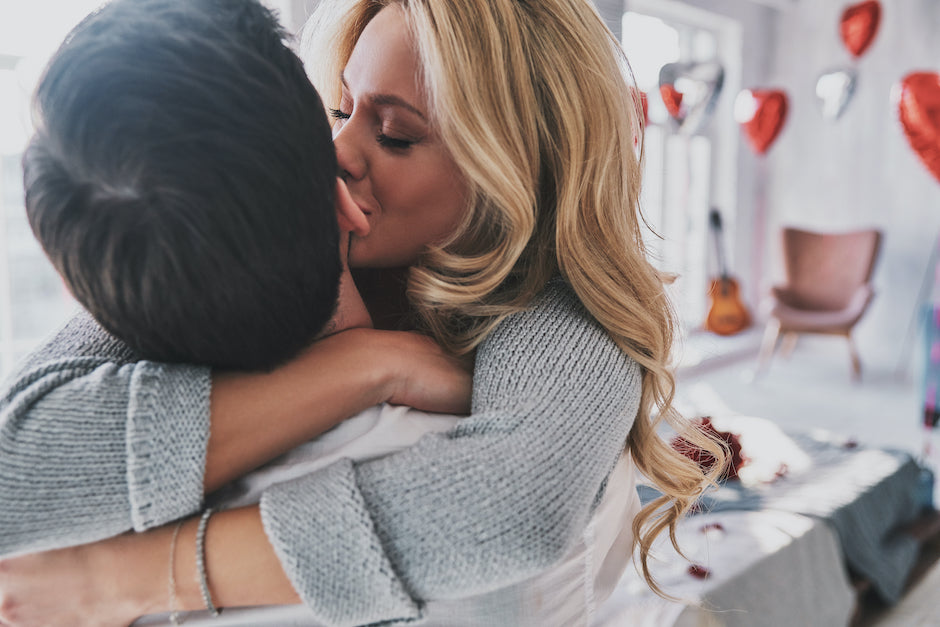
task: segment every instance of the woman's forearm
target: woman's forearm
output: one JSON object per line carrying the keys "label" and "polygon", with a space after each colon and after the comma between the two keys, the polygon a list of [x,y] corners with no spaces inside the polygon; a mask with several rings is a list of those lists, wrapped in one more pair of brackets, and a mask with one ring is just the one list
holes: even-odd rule
{"label": "woman's forearm", "polygon": [[204,483],[206,494],[303,442],[323,433],[350,416],[389,397],[387,376],[364,354],[370,335],[349,332],[321,340],[293,361],[270,373],[235,373],[214,375],[210,403],[212,417],[207,451]]}
{"label": "woman's forearm", "polygon": [[212,417],[206,458],[205,489],[208,493],[307,440],[323,433],[347,418],[373,405],[387,401],[433,412],[462,414],[469,411],[472,380],[469,370],[448,355],[431,339],[411,333],[382,331],[370,329],[351,329],[320,340],[297,359],[269,374],[221,374],[214,376],[210,404]]}
{"label": "woman's forearm", "polygon": [[[213,514],[207,522],[205,533],[205,573],[212,602],[217,608],[261,605],[298,604],[300,600],[283,570],[264,531],[258,506],[252,506]],[[145,535],[130,535],[115,539],[115,544],[109,549],[112,565],[109,572],[130,574],[131,570],[123,561],[129,558],[141,565],[155,553],[168,564],[166,570],[156,569],[158,576],[143,579],[138,593],[144,601],[141,606],[149,613],[169,611],[189,611],[207,609],[200,586],[196,557],[197,553],[196,536],[199,517],[183,521],[174,548],[175,603],[172,608],[168,592],[169,570],[169,549],[175,524],[154,530],[151,539]]]}
{"label": "woman's forearm", "polygon": [[[92,591],[88,601],[70,597],[71,587],[67,587],[61,605],[75,605],[77,610],[87,603],[85,610],[106,613],[100,606],[110,603],[114,609],[137,617],[146,614],[203,610],[207,608],[200,584],[200,572],[197,565],[197,531],[200,520],[198,516],[141,533],[130,533],[96,543],[49,553],[48,570],[56,569],[73,577],[69,580]],[[264,532],[258,505],[214,513],[207,522],[204,539],[205,575],[212,602],[216,608],[300,603],[300,599],[294,590]],[[107,596],[95,590],[111,590]],[[85,572],[68,569],[85,567]]]}
{"label": "woman's forearm", "polygon": [[[89,573],[93,577],[114,578],[113,584],[136,606],[138,615],[174,611],[193,611],[207,609],[199,581],[196,534],[201,517],[193,517],[182,522],[175,544],[172,540],[177,524],[172,524],[140,534],[128,534],[85,547],[78,547],[91,553],[94,559],[88,563],[99,565],[99,574]],[[205,575],[212,603],[217,608],[301,603],[294,590],[264,532],[258,505],[214,513],[207,522],[204,539]],[[171,599],[169,588],[171,562],[173,567],[174,594]]]}
{"label": "woman's forearm", "polygon": [[[141,533],[131,533],[90,544],[0,560],[0,622],[5,625],[67,625],[95,627],[126,625],[141,615],[174,611],[193,611],[207,608],[202,595],[196,556],[196,535],[199,517],[183,521],[174,543],[175,523]],[[212,601],[216,607],[300,603],[264,533],[257,506],[216,513],[207,523],[205,539],[206,576]]]}

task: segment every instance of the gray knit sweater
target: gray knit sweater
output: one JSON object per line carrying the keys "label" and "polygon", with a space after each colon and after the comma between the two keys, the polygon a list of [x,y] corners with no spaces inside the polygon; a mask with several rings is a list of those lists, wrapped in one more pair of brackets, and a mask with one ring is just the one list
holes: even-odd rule
{"label": "gray knit sweater", "polygon": [[[322,623],[333,625],[412,622],[422,617],[422,599],[445,599],[480,593],[523,580],[560,559],[582,530],[621,451],[637,411],[641,389],[640,367],[618,349],[563,282],[553,282],[531,310],[509,317],[481,345],[476,360],[472,414],[449,433],[430,434],[410,449],[364,464],[343,460],[318,472],[270,489],[260,501],[265,529],[298,593]],[[202,482],[209,423],[209,370],[141,361],[84,315],[79,315],[29,360],[20,373],[5,385],[0,413],[0,555],[87,542],[133,529],[143,530],[199,511],[202,501]]]}

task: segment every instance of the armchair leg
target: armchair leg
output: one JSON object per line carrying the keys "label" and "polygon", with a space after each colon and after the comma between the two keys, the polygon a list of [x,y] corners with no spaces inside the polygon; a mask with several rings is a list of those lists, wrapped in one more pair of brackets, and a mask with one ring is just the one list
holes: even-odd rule
{"label": "armchair leg", "polygon": [[851,335],[847,332],[846,337],[848,343],[852,368],[853,375],[852,377],[853,381],[861,381],[861,363],[859,355],[853,339]]}
{"label": "armchair leg", "polygon": [[781,326],[779,320],[772,318],[767,323],[762,341],[759,355],[757,368],[755,374],[762,372],[768,365],[773,355],[775,349]]}

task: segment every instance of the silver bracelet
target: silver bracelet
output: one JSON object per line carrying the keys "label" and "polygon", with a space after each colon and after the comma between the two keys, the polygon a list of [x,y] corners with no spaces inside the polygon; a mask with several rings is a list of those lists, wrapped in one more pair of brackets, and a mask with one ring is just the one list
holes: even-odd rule
{"label": "silver bracelet", "polygon": [[178,606],[176,591],[175,566],[175,555],[178,537],[184,521],[180,520],[176,526],[172,535],[170,546],[168,586],[168,598],[170,614],[169,619],[172,624],[178,626],[182,624],[179,610],[175,608]]}
{"label": "silver bracelet", "polygon": [[197,579],[205,605],[212,616],[215,617],[220,614],[220,610],[215,607],[212,601],[209,589],[206,569],[205,564],[205,538],[208,521],[213,512],[212,508],[207,508],[203,513],[198,526],[196,536],[196,547]]}

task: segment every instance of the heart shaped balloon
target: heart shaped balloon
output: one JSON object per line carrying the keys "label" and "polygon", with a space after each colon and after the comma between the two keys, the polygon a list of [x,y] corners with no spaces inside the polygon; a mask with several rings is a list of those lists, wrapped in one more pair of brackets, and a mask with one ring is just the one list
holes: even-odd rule
{"label": "heart shaped balloon", "polygon": [[738,96],[735,103],[735,118],[741,125],[752,148],[759,154],[764,154],[776,140],[787,118],[789,104],[787,95],[784,91],[776,89],[755,89],[753,90],[743,90]]}
{"label": "heart shaped balloon", "polygon": [[902,79],[899,90],[898,103],[898,112],[903,129],[912,148],[931,173],[940,181],[940,72],[915,72],[909,74]]}
{"label": "heart shaped balloon", "polygon": [[854,94],[857,81],[857,72],[851,68],[837,68],[822,73],[817,80],[816,87],[816,95],[823,117],[830,120],[836,120],[843,114]]}
{"label": "heart shaped balloon", "polygon": [[872,43],[878,30],[881,18],[881,6],[879,0],[867,0],[860,3],[846,7],[842,14],[840,22],[840,32],[842,40],[849,51],[856,58],[860,57],[869,47]]}
{"label": "heart shaped balloon", "polygon": [[681,109],[683,94],[677,91],[672,84],[664,84],[660,86],[660,94],[663,102],[670,116],[680,122],[683,117]]}
{"label": "heart shaped balloon", "polygon": [[665,64],[660,70],[659,81],[660,94],[668,112],[676,123],[679,131],[690,135],[695,133],[701,129],[712,113],[722,88],[724,77],[724,70],[722,65],[716,62],[678,62]]}

